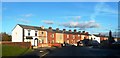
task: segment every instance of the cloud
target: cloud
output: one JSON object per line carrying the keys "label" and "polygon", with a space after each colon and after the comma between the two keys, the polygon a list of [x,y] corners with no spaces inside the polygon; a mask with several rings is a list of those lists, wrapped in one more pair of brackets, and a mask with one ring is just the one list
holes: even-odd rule
{"label": "cloud", "polygon": [[32,14],[25,14],[21,16],[25,17],[30,17],[34,15]]}
{"label": "cloud", "polygon": [[17,19],[17,21],[24,23],[30,23],[30,21],[25,19],[19,18],[21,19]]}
{"label": "cloud", "polygon": [[42,22],[46,24],[54,24],[54,22],[49,20],[43,20]]}
{"label": "cloud", "polygon": [[74,16],[74,19],[78,20],[81,19],[81,16]]}
{"label": "cloud", "polygon": [[101,3],[96,4],[94,8],[94,12],[95,13],[91,14],[90,19],[96,20],[95,19],[97,15],[106,14],[104,15],[108,14],[106,15],[111,14],[118,14],[118,11],[113,9],[108,5],[103,2],[99,2]]}
{"label": "cloud", "polygon": [[94,21],[96,20],[89,20],[91,21],[79,22],[69,22],[60,24],[60,26],[62,26],[72,28],[78,28],[82,29],[91,28],[97,28],[101,26],[99,24]]}

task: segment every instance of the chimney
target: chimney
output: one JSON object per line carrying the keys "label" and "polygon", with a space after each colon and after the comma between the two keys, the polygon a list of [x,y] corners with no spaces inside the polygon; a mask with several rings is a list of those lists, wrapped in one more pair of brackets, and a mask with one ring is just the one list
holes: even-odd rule
{"label": "chimney", "polygon": [[88,32],[85,33],[88,34]]}
{"label": "chimney", "polygon": [[74,33],[75,32],[78,30],[74,29]]}
{"label": "chimney", "polygon": [[50,30],[52,30],[52,27],[49,27]]}
{"label": "chimney", "polygon": [[59,31],[59,28],[56,28],[56,31]]}
{"label": "chimney", "polygon": [[81,33],[81,31],[78,32]]}
{"label": "chimney", "polygon": [[43,29],[44,29],[44,26],[39,27]]}
{"label": "chimney", "polygon": [[85,31],[82,31],[83,34],[85,34]]}
{"label": "chimney", "polygon": [[70,29],[69,32],[72,32]]}
{"label": "chimney", "polygon": [[63,32],[67,31],[65,30],[67,29],[63,29]]}

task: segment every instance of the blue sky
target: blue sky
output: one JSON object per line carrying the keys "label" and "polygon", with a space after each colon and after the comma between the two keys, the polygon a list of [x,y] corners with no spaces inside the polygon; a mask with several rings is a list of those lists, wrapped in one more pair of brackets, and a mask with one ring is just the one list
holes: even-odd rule
{"label": "blue sky", "polygon": [[82,30],[89,31],[87,32],[93,33],[108,32],[110,30],[116,31],[114,30],[118,28],[118,3],[116,2],[3,2],[2,5],[2,32],[6,32],[10,34],[11,34],[12,30],[15,26],[17,24],[22,24],[36,26],[45,26],[43,27],[47,28],[51,26],[54,29],[59,28],[61,31],[64,28],[68,30],[70,29],[73,30],[73,29]]}

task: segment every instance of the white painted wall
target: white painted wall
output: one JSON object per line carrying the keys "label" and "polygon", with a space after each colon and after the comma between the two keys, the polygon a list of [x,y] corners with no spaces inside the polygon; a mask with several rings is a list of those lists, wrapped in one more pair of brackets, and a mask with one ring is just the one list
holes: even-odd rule
{"label": "white painted wall", "polygon": [[24,29],[24,35],[27,36],[28,36],[28,30],[32,30],[30,32],[30,36],[35,36],[35,31],[37,31],[37,37],[38,35],[38,30],[26,29]]}
{"label": "white painted wall", "polygon": [[[26,29],[24,29],[24,42],[31,42],[31,45],[34,45],[34,40],[35,38],[39,39],[38,35],[39,37],[38,30]],[[26,36],[28,36],[28,30],[32,30],[30,32],[30,36],[34,37],[32,38],[34,39],[26,39]],[[37,36],[35,36],[35,31],[37,31]]]}
{"label": "white painted wall", "polygon": [[22,42],[23,41],[22,34],[23,36],[23,31],[22,27],[19,26],[19,25],[15,25],[17,26],[13,29],[12,34],[12,42]]}
{"label": "white painted wall", "polygon": [[[92,37],[92,40],[96,40],[100,43],[100,37],[97,37],[93,35],[90,35],[89,38],[90,40]],[[95,38],[96,39],[94,39],[94,38]]]}

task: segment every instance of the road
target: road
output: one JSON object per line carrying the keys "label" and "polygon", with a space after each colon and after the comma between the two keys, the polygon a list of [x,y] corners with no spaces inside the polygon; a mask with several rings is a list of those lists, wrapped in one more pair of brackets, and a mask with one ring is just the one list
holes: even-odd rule
{"label": "road", "polygon": [[34,51],[33,52],[28,54],[29,55],[24,55],[28,57],[29,56],[31,58],[60,58],[58,57],[62,58],[66,58],[73,57],[74,58],[79,57],[84,58],[82,57],[86,58],[90,57],[94,58],[98,58],[109,57],[110,58],[111,56],[111,58],[115,57],[116,58],[120,58],[120,49],[119,51],[117,50],[103,49],[94,48],[84,47],[75,47],[69,46],[71,47],[67,47],[52,49],[47,49],[49,50],[44,49],[42,50],[44,51],[45,50],[45,52],[44,52],[40,52],[41,49],[39,48]]}
{"label": "road", "polygon": [[120,56],[120,51],[116,50],[112,50],[108,49],[110,50],[104,49],[100,49],[85,47],[65,47],[57,49],[50,53],[45,56],[45,57],[49,57],[47,58],[52,57],[53,58],[53,57],[57,58],[55,57],[62,57],[60,58],[66,57],[64,58],[72,56],[71,57],[73,56],[73,58],[76,57],[83,57],[81,58],[85,57],[86,58],[90,57],[94,58],[92,57],[97,58],[101,57],[100,58],[106,57],[110,57],[114,58],[112,57],[119,58]]}

